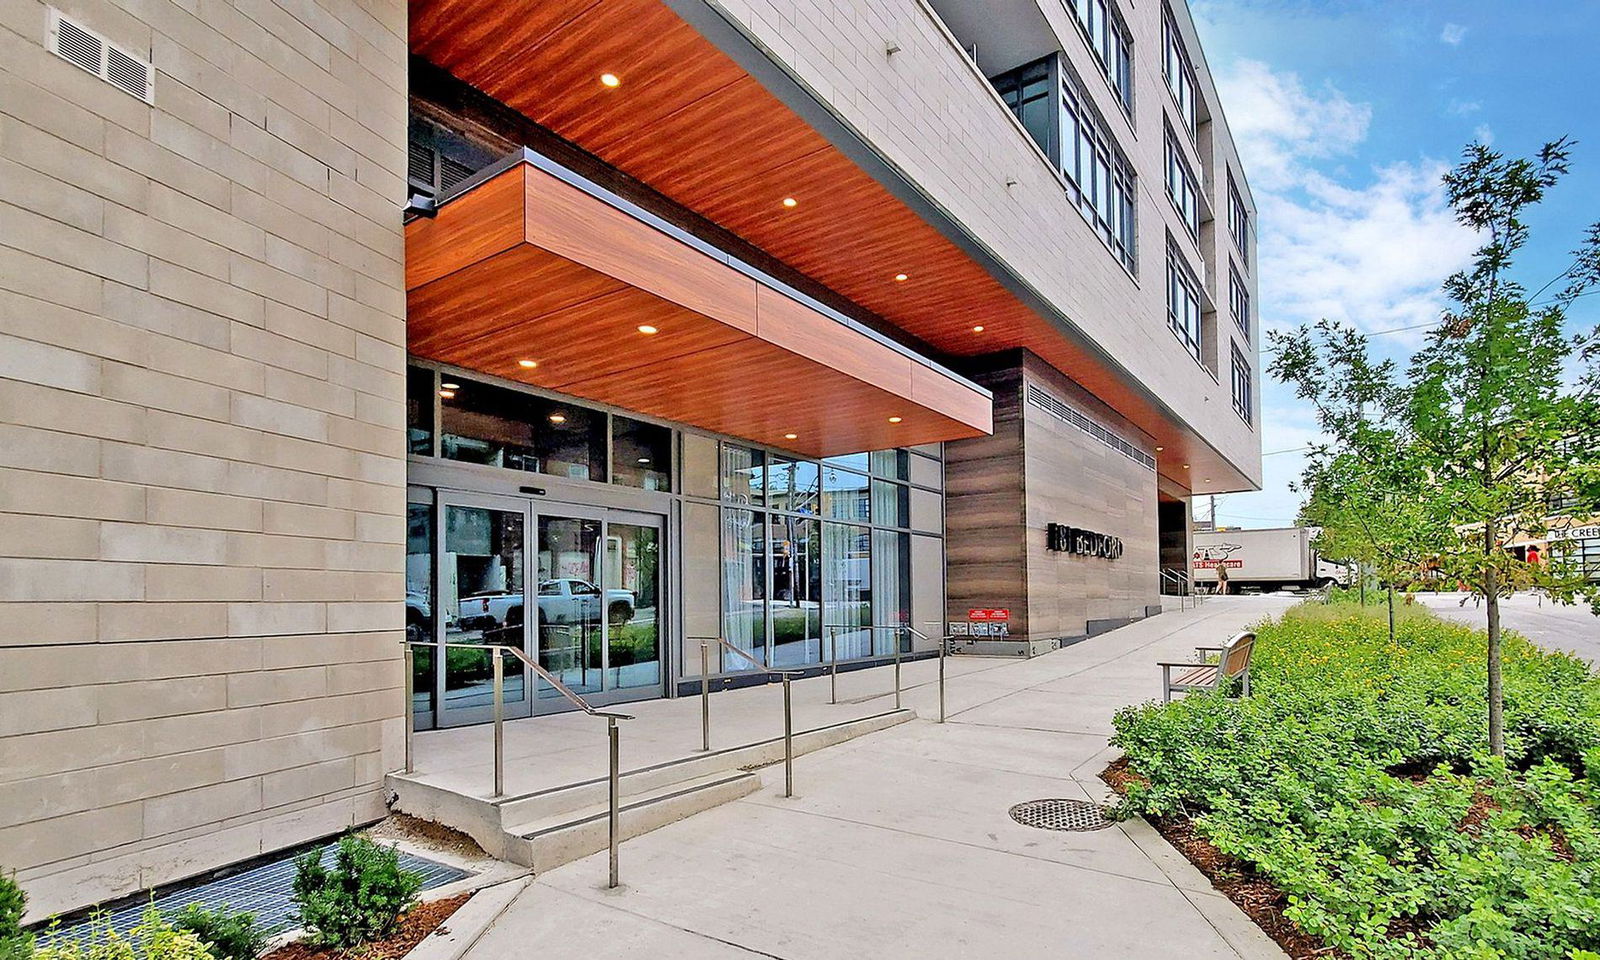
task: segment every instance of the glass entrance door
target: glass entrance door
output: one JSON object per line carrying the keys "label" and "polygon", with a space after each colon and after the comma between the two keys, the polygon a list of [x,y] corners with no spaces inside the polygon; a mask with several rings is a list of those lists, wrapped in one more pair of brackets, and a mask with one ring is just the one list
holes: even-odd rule
{"label": "glass entrance door", "polygon": [[[493,652],[469,649],[475,645],[500,645],[528,650],[525,609],[529,600],[525,572],[529,546],[528,504],[512,498],[440,497],[440,545],[437,592],[441,640],[468,647],[447,647],[436,660],[441,693],[438,725],[447,726],[493,719]],[[526,717],[531,713],[526,668],[514,655],[502,654],[504,678],[503,699],[505,717]]]}
{"label": "glass entrance door", "polygon": [[[536,505],[538,542],[538,655],[542,666],[592,703],[657,696],[663,692],[661,617],[663,522],[658,516],[612,510]],[[537,685],[541,711],[566,707],[558,691],[542,681]]]}

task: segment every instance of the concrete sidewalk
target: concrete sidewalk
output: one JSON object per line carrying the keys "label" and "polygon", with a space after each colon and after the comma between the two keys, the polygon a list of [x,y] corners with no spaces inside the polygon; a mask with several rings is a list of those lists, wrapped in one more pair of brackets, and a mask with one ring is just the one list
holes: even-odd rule
{"label": "concrete sidewalk", "polygon": [[[796,765],[796,798],[783,798],[781,768],[769,769],[761,792],[624,843],[621,853],[622,888],[607,891],[604,854],[549,871],[529,885],[465,954],[477,960],[534,954],[544,958],[632,957],[909,958],[1277,958],[1284,954],[1142,821],[1082,834],[1021,827],[1007,815],[1016,802],[1051,797],[1099,800],[1109,795],[1096,775],[1115,754],[1106,745],[1115,708],[1159,696],[1158,661],[1188,659],[1195,644],[1210,644],[1290,604],[1277,598],[1216,598],[1196,610],[1168,613],[1030,661],[987,661],[950,684],[951,723],[916,721],[800,758]],[[936,691],[930,684],[910,690],[906,702],[926,717],[936,716]]]}

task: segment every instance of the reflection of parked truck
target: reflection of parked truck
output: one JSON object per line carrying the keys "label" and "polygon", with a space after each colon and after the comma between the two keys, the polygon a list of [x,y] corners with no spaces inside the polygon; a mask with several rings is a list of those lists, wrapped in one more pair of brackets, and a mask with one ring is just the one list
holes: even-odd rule
{"label": "reflection of parked truck", "polygon": [[1266,590],[1284,588],[1311,588],[1348,580],[1345,566],[1321,560],[1312,544],[1318,529],[1305,527],[1272,529],[1204,531],[1195,533],[1192,559],[1193,577],[1197,584],[1215,585],[1217,566],[1227,567],[1230,589],[1236,590],[1246,586]]}
{"label": "reflection of parked truck", "polygon": [[[603,601],[598,588],[584,580],[563,578],[540,581],[537,600],[541,624],[574,624],[599,621],[603,613],[613,623],[623,623],[632,619],[635,611],[635,593],[620,589],[607,590]],[[523,602],[522,593],[495,592],[462,598],[459,607],[461,627],[465,629],[489,629],[523,623]]]}

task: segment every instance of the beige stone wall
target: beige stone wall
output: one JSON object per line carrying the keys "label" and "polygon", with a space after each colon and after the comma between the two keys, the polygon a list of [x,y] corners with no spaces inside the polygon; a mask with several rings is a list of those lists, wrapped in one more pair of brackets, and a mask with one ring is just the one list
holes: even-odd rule
{"label": "beige stone wall", "polygon": [[[1227,314],[1225,164],[1238,162],[1184,4],[1175,2],[1213,117],[1199,132],[1200,175],[1217,221],[1203,230],[1197,250],[1164,192],[1163,114],[1177,116],[1161,75],[1161,3],[1148,0],[1118,3],[1134,36],[1135,120],[1128,122],[1075,25],[1058,0],[1041,0],[1030,14],[1018,0],[995,4],[995,14],[1048,26],[1138,174],[1138,279],[1131,277],[1104,247],[1066,194],[1060,175],[1021,129],[926,0],[703,0],[736,22],[889,160],[1179,414],[1248,478],[1260,483],[1259,438],[1232,410],[1227,337],[1236,335]],[[1206,260],[1205,282],[1218,310],[1209,330],[1208,355],[1220,359],[1211,373],[1193,360],[1166,327],[1165,274],[1167,230]]]}
{"label": "beige stone wall", "polygon": [[398,764],[404,546],[403,247],[397,201],[404,197],[406,14],[401,0],[59,0],[63,12],[155,64],[155,106],[150,106],[47,52],[48,7],[37,0],[0,3],[0,870],[16,869],[37,917],[317,837],[382,815],[381,775]]}

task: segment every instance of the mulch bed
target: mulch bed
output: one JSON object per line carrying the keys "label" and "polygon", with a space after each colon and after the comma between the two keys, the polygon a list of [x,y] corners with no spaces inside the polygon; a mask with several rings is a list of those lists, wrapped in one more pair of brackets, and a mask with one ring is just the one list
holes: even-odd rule
{"label": "mulch bed", "polygon": [[263,960],[346,960],[356,956],[363,960],[399,960],[431,934],[449,932],[443,923],[470,898],[471,893],[465,893],[450,898],[417,904],[404,914],[395,933],[387,939],[370,943],[348,951],[337,948],[314,946],[301,942],[287,944],[267,954]]}
{"label": "mulch bed", "polygon": [[[1236,905],[1294,960],[1319,960],[1323,958],[1344,956],[1298,928],[1283,912],[1288,903],[1287,896],[1268,879],[1258,874],[1250,864],[1223,853],[1197,833],[1189,818],[1178,816],[1151,820],[1152,826],[1210,880],[1214,887]],[[1122,757],[1110,764],[1099,776],[1119,795],[1125,794],[1129,782],[1144,782],[1142,777],[1130,770],[1127,757]]]}

